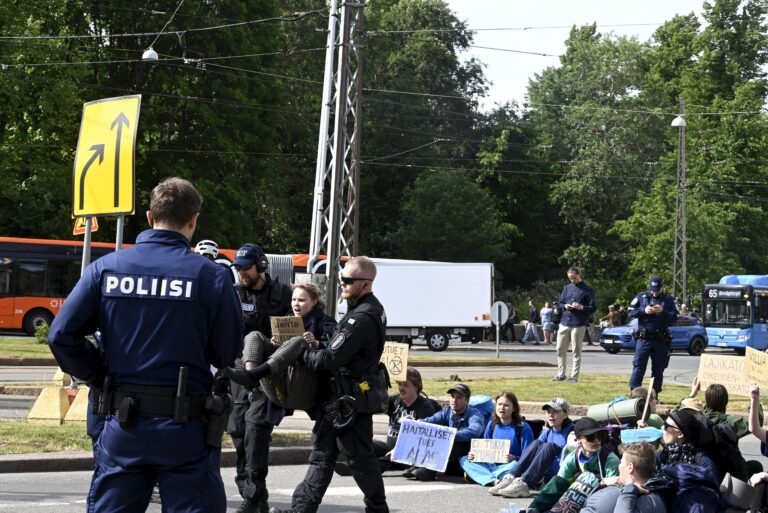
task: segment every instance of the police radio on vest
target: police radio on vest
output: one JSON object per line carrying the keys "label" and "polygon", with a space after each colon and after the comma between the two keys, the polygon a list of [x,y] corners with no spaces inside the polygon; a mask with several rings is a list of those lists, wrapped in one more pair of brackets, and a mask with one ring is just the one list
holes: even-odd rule
{"label": "police radio on vest", "polygon": [[194,280],[179,278],[171,278],[141,275],[120,275],[112,273],[106,273],[104,277],[103,294],[109,297],[150,297],[166,299],[173,299],[192,300],[194,291]]}

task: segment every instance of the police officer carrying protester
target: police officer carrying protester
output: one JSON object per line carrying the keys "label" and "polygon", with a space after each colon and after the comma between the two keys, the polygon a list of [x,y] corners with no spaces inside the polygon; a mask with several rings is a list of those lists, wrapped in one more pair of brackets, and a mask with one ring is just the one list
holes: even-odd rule
{"label": "police officer carrying protester", "polygon": [[236,513],[268,513],[266,477],[268,473],[269,446],[273,429],[279,424],[285,414],[285,410],[270,401],[259,388],[257,381],[251,381],[245,371],[253,366],[257,358],[256,344],[270,339],[272,335],[270,316],[284,316],[290,314],[292,293],[289,285],[280,283],[278,278],[272,278],[268,272],[269,261],[263,249],[257,244],[247,243],[238,250],[233,264],[239,275],[240,283],[235,287],[241,302],[246,335],[246,341],[242,358],[237,361],[234,369],[226,370],[231,380],[235,405],[228,428],[236,450],[236,484],[243,500]]}
{"label": "police officer carrying protester", "polygon": [[664,282],[659,276],[653,276],[650,281],[648,291],[638,294],[632,301],[630,305],[629,317],[638,319],[638,327],[635,333],[636,346],[633,362],[633,369],[630,380],[630,389],[641,386],[645,373],[649,357],[652,365],[653,387],[658,397],[662,389],[663,373],[668,365],[671,352],[671,335],[668,328],[677,320],[678,312],[673,298],[663,290]]}
{"label": "police officer carrying protester", "polygon": [[[272,508],[270,513],[316,513],[332,477],[339,453],[343,454],[358,486],[364,495],[365,511],[369,513],[388,513],[383,480],[374,451],[372,414],[386,411],[388,396],[387,370],[379,363],[383,351],[386,323],[384,308],[373,294],[372,285],[376,275],[376,265],[369,258],[361,256],[349,260],[341,273],[342,298],[347,300],[349,309],[338,325],[327,347],[315,349],[309,348],[300,357],[307,366],[319,371],[330,371],[330,396],[319,398],[321,408],[313,429],[312,449],[309,459],[309,467],[304,479],[294,491],[291,509],[283,510]],[[248,373],[255,381],[273,372],[271,359]]]}
{"label": "police officer carrying protester", "polygon": [[[213,380],[210,365],[221,368],[230,366],[242,349],[242,322],[237,297],[226,270],[189,250],[203,199],[191,183],[180,178],[167,178],[152,190],[147,218],[151,229],[138,235],[135,246],[106,255],[89,266],[67,299],[50,328],[49,345],[63,371],[88,381],[99,390],[96,407],[106,420],[95,442],[96,467],[88,497],[88,512],[145,512],[155,481],[160,484],[164,512],[226,512],[226,496],[219,471],[221,439],[226,421],[228,395],[211,395]],[[102,354],[85,336],[101,331]]]}

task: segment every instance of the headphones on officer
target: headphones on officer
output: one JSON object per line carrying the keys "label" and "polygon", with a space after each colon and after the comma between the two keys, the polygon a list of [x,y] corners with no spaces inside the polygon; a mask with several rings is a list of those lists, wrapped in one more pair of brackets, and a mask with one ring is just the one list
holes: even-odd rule
{"label": "headphones on officer", "polygon": [[269,265],[269,261],[263,249],[259,245],[253,244],[254,247],[258,249],[259,255],[258,259],[255,263],[256,268],[257,272],[262,273],[267,272]]}

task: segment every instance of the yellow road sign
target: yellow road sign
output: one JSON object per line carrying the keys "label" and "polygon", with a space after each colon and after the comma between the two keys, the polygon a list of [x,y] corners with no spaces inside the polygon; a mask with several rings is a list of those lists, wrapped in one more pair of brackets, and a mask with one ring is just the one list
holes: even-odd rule
{"label": "yellow road sign", "polygon": [[[73,230],[73,235],[81,235],[85,234],[86,230],[86,217],[79,217],[75,219],[75,224]],[[98,231],[98,222],[96,217],[92,217],[91,233]]]}
{"label": "yellow road sign", "polygon": [[134,186],[134,156],[137,126],[142,95],[132,95],[88,102],[84,105],[73,173],[73,215],[77,217],[88,216],[133,214],[135,209]]}

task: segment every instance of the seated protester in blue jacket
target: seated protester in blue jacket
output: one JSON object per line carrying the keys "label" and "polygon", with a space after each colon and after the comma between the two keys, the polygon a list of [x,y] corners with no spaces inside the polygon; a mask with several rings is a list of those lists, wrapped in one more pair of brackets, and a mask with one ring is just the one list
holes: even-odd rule
{"label": "seated protester in blue jacket", "polygon": [[[476,409],[468,406],[471,393],[470,389],[467,385],[460,383],[450,388],[448,392],[451,397],[448,406],[435,414],[424,419],[423,422],[456,428],[457,430],[445,473],[451,475],[462,475],[463,472],[459,463],[460,457],[468,455],[472,438],[481,438],[484,430],[485,420],[482,414]],[[421,467],[412,466],[403,473],[403,477],[426,481],[434,480],[437,473],[433,470]]]}
{"label": "seated protester in blue jacket", "polygon": [[516,488],[520,488],[518,481],[525,483],[529,490],[536,489],[547,480],[557,473],[560,465],[560,455],[567,442],[568,435],[574,429],[574,424],[568,416],[569,405],[563,398],[555,397],[541,408],[547,412],[547,429],[523,451],[514,468],[495,485],[490,488],[489,492],[498,496],[502,490],[514,484]]}
{"label": "seated protester in blue jacket", "polygon": [[[387,414],[389,418],[387,438],[386,442],[374,439],[374,450],[378,460],[381,471],[400,469],[405,470],[405,465],[391,462],[391,456],[398,438],[402,421],[407,420],[422,420],[436,413],[440,408],[437,402],[427,397],[423,392],[423,386],[421,374],[417,369],[409,366],[406,371],[406,380],[397,382],[399,394],[389,395],[388,401]],[[339,475],[348,476],[353,474],[346,463],[337,462],[335,470]]]}
{"label": "seated protester in blue jacket", "polygon": [[[577,448],[562,459],[558,473],[543,486],[538,494],[528,507],[528,513],[536,513],[548,511],[553,508],[576,479],[583,474],[592,474],[587,481],[592,483],[594,490],[602,479],[618,476],[619,459],[616,454],[603,444],[607,439],[607,430],[595,420],[589,417],[583,417],[574,423],[574,431],[577,441]],[[501,494],[508,497],[530,497],[530,491],[524,481],[521,480],[502,490]],[[577,491],[583,490],[585,486],[580,486]]]}
{"label": "seated protester in blue jacket", "polygon": [[519,401],[512,391],[504,391],[495,398],[495,410],[491,420],[487,423],[483,439],[510,440],[510,447],[506,463],[499,463],[475,462],[473,452],[460,459],[460,464],[468,478],[481,485],[494,484],[510,472],[522,454],[523,450],[533,441],[533,432],[528,423],[524,421],[520,414]]}
{"label": "seated protester in blue jacket", "polygon": [[647,442],[634,443],[623,444],[619,447],[622,456],[619,466],[619,476],[603,478],[602,483],[605,487],[598,490],[588,497],[580,513],[666,513],[667,509],[664,498],[658,491],[667,491],[665,483],[653,478],[656,461],[655,446]]}

